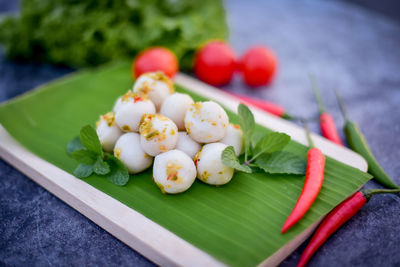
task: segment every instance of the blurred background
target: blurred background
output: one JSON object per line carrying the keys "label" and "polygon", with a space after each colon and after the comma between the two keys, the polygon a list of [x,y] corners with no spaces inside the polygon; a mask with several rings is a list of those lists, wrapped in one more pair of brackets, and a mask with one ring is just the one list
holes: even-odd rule
{"label": "blurred background", "polygon": [[397,20],[400,20],[400,5],[399,1],[393,0],[383,0],[379,1],[369,0],[344,0],[348,2],[359,5],[361,7],[367,8],[373,11],[381,13],[387,16]]}
{"label": "blurred background", "polygon": [[[311,89],[308,74],[313,73],[317,78],[326,106],[341,129],[343,122],[334,95],[333,89],[339,90],[347,104],[350,117],[359,123],[376,157],[391,177],[400,184],[400,165],[396,162],[400,155],[400,89],[400,1],[392,0],[333,0],[237,1],[181,1],[177,0],[153,1],[112,1],[34,0],[20,1],[0,0],[0,101],[4,101],[51,80],[81,68],[90,67],[125,58],[132,60],[137,53],[152,45],[162,45],[171,49],[179,59],[180,69],[193,75],[194,56],[197,49],[209,39],[225,39],[239,59],[251,48],[259,44],[275,54],[277,68],[268,83],[255,87],[247,85],[241,75],[235,75],[229,83],[219,85],[223,89],[280,104],[291,114],[313,117],[319,113]],[[153,264],[120,242],[36,184],[1,160],[0,169],[0,265],[130,265],[149,266]],[[350,223],[346,224],[324,245],[310,262],[310,266],[374,266],[381,264],[388,266],[400,266],[400,228],[398,217],[400,210],[399,199],[392,196],[381,196],[373,199]],[[295,266],[305,245],[303,245],[283,262],[281,266]],[[371,180],[366,187],[377,188],[378,184]],[[319,132],[317,123],[310,125],[313,131]]]}

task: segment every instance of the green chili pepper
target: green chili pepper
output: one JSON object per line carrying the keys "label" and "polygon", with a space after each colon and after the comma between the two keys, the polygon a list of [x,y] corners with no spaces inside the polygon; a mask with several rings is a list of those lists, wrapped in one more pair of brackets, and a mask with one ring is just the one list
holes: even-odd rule
{"label": "green chili pepper", "polygon": [[379,164],[372,153],[368,144],[364,136],[360,130],[357,124],[349,120],[342,100],[338,93],[335,91],[338,102],[342,113],[345,119],[345,123],[344,130],[349,147],[356,152],[363,156],[368,163],[368,172],[373,175],[376,180],[386,187],[396,189],[400,188],[400,186],[394,183],[392,180]]}

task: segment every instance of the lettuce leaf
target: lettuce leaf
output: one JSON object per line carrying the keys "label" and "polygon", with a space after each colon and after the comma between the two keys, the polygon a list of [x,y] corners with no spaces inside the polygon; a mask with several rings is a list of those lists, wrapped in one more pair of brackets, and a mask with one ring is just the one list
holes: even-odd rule
{"label": "lettuce leaf", "polygon": [[183,0],[104,0],[100,1],[90,0],[22,0],[20,14],[3,16],[0,21],[0,41],[4,46],[7,54],[10,58],[43,61],[75,67],[95,66],[107,62],[124,58],[132,58],[141,50],[150,46],[158,45],[167,47],[174,51],[179,59],[182,69],[191,69],[194,51],[203,43],[210,39],[227,39],[228,31],[222,0],[199,0],[195,1]]}

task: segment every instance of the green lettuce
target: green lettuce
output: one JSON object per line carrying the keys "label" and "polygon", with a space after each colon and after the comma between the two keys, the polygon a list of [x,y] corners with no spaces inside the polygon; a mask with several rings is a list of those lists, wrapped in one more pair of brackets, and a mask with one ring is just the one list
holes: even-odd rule
{"label": "green lettuce", "polygon": [[75,67],[95,66],[113,60],[125,58],[132,58],[141,50],[151,46],[158,45],[167,47],[175,52],[183,69],[191,68],[194,52],[201,44],[210,39],[226,39],[228,35],[228,29],[225,18],[225,11],[221,0],[199,0],[195,1],[185,0],[38,0],[22,0],[20,14],[3,16],[0,21],[0,41],[4,46],[6,53],[10,58],[43,61]]}

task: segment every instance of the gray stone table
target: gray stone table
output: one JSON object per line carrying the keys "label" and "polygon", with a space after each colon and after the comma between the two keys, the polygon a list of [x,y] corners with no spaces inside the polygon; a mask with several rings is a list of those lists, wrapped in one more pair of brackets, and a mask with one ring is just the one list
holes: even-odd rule
{"label": "gray stone table", "polygon": [[[239,55],[254,44],[266,44],[276,51],[279,59],[279,72],[273,84],[267,88],[252,90],[243,85],[239,77],[225,88],[281,103],[292,114],[315,116],[317,108],[311,92],[308,76],[309,71],[317,76],[327,107],[339,125],[343,124],[332,90],[337,88],[343,96],[352,118],[359,123],[379,161],[396,182],[400,183],[400,63],[400,25],[380,15],[340,1],[295,0],[289,1],[238,1],[226,1],[226,5],[231,34],[230,42]],[[45,190],[4,162],[0,160],[0,265],[33,266],[61,265],[144,266],[153,265],[152,263],[119,241]],[[352,219],[327,241],[310,262],[310,266],[400,266],[400,198],[392,195],[381,195],[374,198]],[[42,64],[25,64],[8,61],[1,52],[0,57],[0,100],[4,101],[73,70]],[[306,245],[302,245],[280,265],[284,266],[294,266]],[[18,10],[17,2],[10,0],[0,1],[0,12]],[[372,181],[367,184],[367,188],[378,188],[378,184]],[[312,130],[319,131],[315,123]]]}

